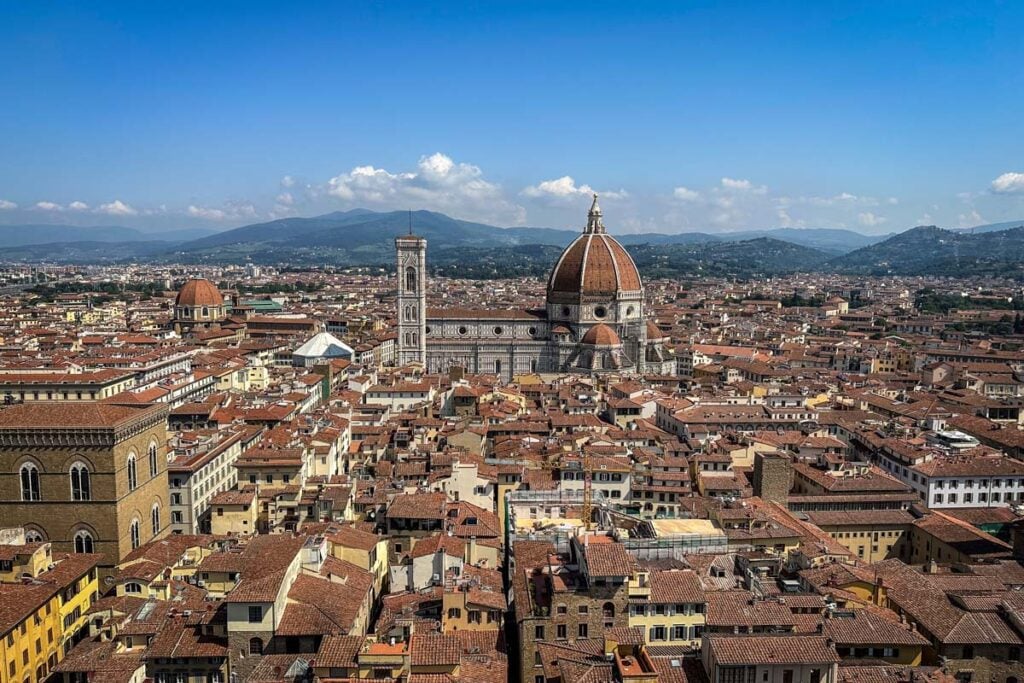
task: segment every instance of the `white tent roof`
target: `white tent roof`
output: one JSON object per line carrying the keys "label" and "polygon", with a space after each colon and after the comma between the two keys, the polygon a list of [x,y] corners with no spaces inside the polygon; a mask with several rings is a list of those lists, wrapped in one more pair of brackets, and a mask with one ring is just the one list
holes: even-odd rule
{"label": "white tent roof", "polygon": [[353,349],[337,338],[327,332],[320,332],[306,342],[292,353],[299,356],[315,358],[322,357],[337,357],[346,355],[353,356]]}

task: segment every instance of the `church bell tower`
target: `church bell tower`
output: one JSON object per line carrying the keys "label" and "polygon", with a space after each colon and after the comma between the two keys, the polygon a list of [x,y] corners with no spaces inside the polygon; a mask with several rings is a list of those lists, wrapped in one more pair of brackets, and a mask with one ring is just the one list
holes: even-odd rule
{"label": "church bell tower", "polygon": [[410,234],[396,237],[398,292],[397,300],[398,330],[398,349],[397,364],[401,366],[412,363],[421,363],[426,370],[426,270],[425,265],[426,239]]}

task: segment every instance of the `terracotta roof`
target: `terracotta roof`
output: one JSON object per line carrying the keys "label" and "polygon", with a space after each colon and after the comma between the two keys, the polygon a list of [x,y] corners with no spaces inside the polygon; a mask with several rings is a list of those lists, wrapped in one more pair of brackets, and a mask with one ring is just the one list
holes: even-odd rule
{"label": "terracotta roof", "polygon": [[207,279],[191,279],[182,286],[177,295],[175,302],[175,306],[211,306],[215,307],[223,305],[224,301],[223,297],[215,285]]}
{"label": "terracotta roof", "polygon": [[648,320],[646,323],[646,334],[648,339],[650,340],[667,338],[668,334],[660,330],[655,324]]}
{"label": "terracotta roof", "polygon": [[630,576],[633,572],[636,563],[634,559],[626,550],[624,546],[619,543],[613,542],[592,542],[584,546],[588,574],[593,577],[605,577]]}
{"label": "terracotta roof", "polygon": [[0,411],[0,429],[75,427],[97,428],[114,427],[150,412],[157,413],[166,410],[166,406],[156,406],[147,404],[137,405],[121,405],[93,402],[38,402],[12,406]]}
{"label": "terracotta roof", "polygon": [[444,493],[428,493],[406,494],[399,495],[394,498],[388,508],[387,513],[388,518],[436,519],[440,520],[444,518],[444,511],[448,496]]}
{"label": "terracotta roof", "polygon": [[767,626],[772,627],[790,625],[794,623],[793,616],[788,606],[775,601],[755,599],[751,592],[743,590],[711,592],[707,594],[707,612],[706,621],[709,626]]}
{"label": "terracotta roof", "polygon": [[761,664],[814,663],[838,663],[840,659],[834,649],[825,637],[805,636],[783,636],[756,635],[752,636],[709,636],[709,644],[714,662],[720,666]]}
{"label": "terracotta roof", "polygon": [[829,618],[824,621],[824,633],[840,645],[881,645],[888,646],[913,645],[924,646],[929,644],[928,640],[897,620],[895,614],[889,619],[868,609],[857,609],[849,616]]}
{"label": "terracotta roof", "polygon": [[548,292],[576,295],[615,294],[621,291],[638,292],[642,289],[639,273],[632,259],[623,247],[612,236],[602,233],[585,233],[576,238],[563,252],[551,274],[548,286]]}
{"label": "terracotta roof", "polygon": [[621,341],[618,335],[612,328],[605,324],[599,323],[588,330],[581,340],[582,344],[608,346],[614,346],[621,345]]}
{"label": "terracotta roof", "polygon": [[327,635],[321,642],[315,658],[315,666],[327,668],[347,668],[357,666],[356,658],[365,639],[363,636],[345,636]]}
{"label": "terracotta roof", "polygon": [[651,590],[650,601],[654,603],[673,603],[677,604],[686,603],[704,603],[704,598],[700,582],[695,572],[687,570],[688,571],[655,571],[650,574]]}
{"label": "terracotta roof", "polygon": [[455,636],[448,634],[425,634],[423,635],[413,635],[410,644],[410,660],[411,666],[454,666],[459,664],[461,652],[460,640]]}

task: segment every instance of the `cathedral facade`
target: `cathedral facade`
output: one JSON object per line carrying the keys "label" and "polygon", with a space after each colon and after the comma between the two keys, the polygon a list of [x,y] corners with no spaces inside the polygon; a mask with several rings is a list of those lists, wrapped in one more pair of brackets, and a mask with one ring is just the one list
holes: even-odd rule
{"label": "cathedral facade", "polygon": [[606,231],[596,194],[583,232],[562,252],[548,279],[546,304],[544,308],[514,310],[492,309],[428,309],[426,305],[426,240],[412,235],[396,238],[398,282],[398,364],[421,363],[429,373],[443,373],[456,366],[469,372],[495,374],[507,381],[514,375],[527,373],[594,372],[671,374],[675,365],[664,349],[664,335],[644,316],[644,291],[639,272],[627,251]]}

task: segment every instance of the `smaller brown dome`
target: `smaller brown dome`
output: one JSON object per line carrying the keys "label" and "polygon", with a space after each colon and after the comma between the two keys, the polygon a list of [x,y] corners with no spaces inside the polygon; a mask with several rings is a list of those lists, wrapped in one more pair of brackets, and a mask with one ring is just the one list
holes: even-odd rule
{"label": "smaller brown dome", "polygon": [[663,331],[658,328],[655,324],[648,320],[646,323],[646,335],[649,340],[662,339],[668,336]]}
{"label": "smaller brown dome", "polygon": [[223,297],[215,285],[207,279],[196,278],[188,280],[179,291],[174,306],[195,307],[200,306],[217,307],[222,306],[224,302]]}
{"label": "smaller brown dome", "polygon": [[605,324],[601,323],[590,328],[581,340],[583,344],[603,346],[614,346],[621,345],[620,338],[612,328]]}

